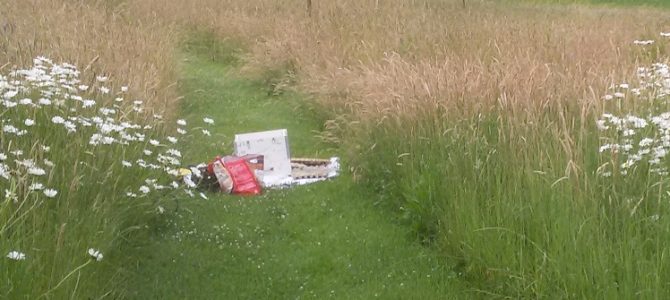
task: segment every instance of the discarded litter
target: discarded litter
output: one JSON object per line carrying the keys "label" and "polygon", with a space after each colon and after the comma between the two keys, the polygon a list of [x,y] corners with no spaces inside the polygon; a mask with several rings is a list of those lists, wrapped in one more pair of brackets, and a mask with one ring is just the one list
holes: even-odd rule
{"label": "discarded litter", "polygon": [[294,185],[303,185],[325,180],[339,175],[340,165],[338,156],[327,159],[303,158],[290,158],[288,133],[286,129],[241,134],[235,135],[235,149],[233,155],[225,156],[216,156],[210,163],[191,166],[177,170],[178,177],[184,184],[206,190],[243,195],[257,195],[261,193],[263,188],[285,188]]}
{"label": "discarded litter", "polygon": [[286,129],[240,134],[235,135],[235,156],[254,155],[262,155],[264,160],[263,163],[263,170],[258,175],[259,180],[267,187],[282,185],[291,182],[291,172],[292,172],[288,139],[288,134]]}

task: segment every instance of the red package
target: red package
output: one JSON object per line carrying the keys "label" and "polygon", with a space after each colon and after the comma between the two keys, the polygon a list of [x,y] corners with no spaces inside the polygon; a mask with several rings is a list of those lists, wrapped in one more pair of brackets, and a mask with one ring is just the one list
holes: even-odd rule
{"label": "red package", "polygon": [[233,187],[232,194],[251,195],[257,195],[261,193],[261,186],[257,181],[255,176],[243,158],[239,158],[237,159],[224,161],[224,166],[228,171],[233,182]]}

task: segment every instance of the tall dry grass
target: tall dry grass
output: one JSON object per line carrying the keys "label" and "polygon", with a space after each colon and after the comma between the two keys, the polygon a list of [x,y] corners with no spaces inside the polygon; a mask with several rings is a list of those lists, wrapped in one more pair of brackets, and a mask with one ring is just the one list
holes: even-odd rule
{"label": "tall dry grass", "polygon": [[328,105],[347,106],[365,118],[410,110],[416,105],[428,102],[455,110],[478,111],[494,105],[507,105],[510,110],[535,112],[557,103],[591,100],[617,78],[627,77],[640,57],[637,49],[630,43],[635,39],[656,35],[659,28],[668,21],[663,12],[631,8],[626,9],[569,7],[552,7],[500,4],[490,1],[471,1],[464,10],[459,1],[314,1],[311,16],[306,12],[306,1],[191,1],[163,5],[161,0],[131,2],[132,12],[153,13],[168,19],[206,28],[228,38],[237,38],[247,42],[252,51],[249,60],[257,66],[290,66],[303,74],[299,77],[302,88],[315,93]]}
{"label": "tall dry grass", "polygon": [[148,103],[155,111],[174,112],[178,98],[175,87],[176,80],[174,52],[177,35],[174,28],[155,17],[148,15],[140,19],[134,19],[129,17],[120,1],[82,1],[36,0],[34,1],[0,1],[0,65],[9,68],[28,65],[35,56],[47,56],[57,61],[66,61],[85,68],[92,78],[85,78],[92,82],[97,75],[108,76],[118,86],[125,85],[129,86],[132,96]]}

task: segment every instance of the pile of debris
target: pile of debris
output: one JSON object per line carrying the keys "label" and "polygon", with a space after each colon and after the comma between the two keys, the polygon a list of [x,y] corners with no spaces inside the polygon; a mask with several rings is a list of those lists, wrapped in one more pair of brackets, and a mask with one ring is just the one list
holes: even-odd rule
{"label": "pile of debris", "polygon": [[243,195],[257,195],[261,193],[263,188],[282,188],[294,185],[302,185],[325,180],[339,175],[339,158],[335,157],[328,159],[296,158],[290,159],[287,129],[241,134],[235,135],[235,151],[233,155],[222,157],[218,156],[209,163],[179,169],[180,178],[185,184],[209,190],[217,190],[222,192]]}

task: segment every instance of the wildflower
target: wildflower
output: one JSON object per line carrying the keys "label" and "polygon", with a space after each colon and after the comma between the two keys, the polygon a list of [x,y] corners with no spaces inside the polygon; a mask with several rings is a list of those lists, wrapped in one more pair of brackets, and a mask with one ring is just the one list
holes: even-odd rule
{"label": "wildflower", "polygon": [[150,144],[154,146],[157,146],[161,143],[157,140],[151,139],[149,142]]}
{"label": "wildflower", "polygon": [[102,139],[102,143],[106,145],[110,145],[116,141],[116,139],[110,136],[103,136]]}
{"label": "wildflower", "polygon": [[183,119],[179,119],[178,121],[177,119],[177,124],[181,126],[186,126],[187,124],[185,120]]}
{"label": "wildflower", "polygon": [[670,37],[670,32],[664,33],[665,32],[661,32],[660,35],[663,37]]}
{"label": "wildflower", "polygon": [[6,99],[10,99],[17,95],[18,93],[19,92],[15,90],[11,90],[9,91],[8,91],[2,96]]}
{"label": "wildflower", "polygon": [[165,210],[162,206],[158,206],[157,209],[157,210],[159,214],[163,214],[165,211]]}
{"label": "wildflower", "polygon": [[630,159],[625,162],[621,164],[621,168],[624,169],[630,168],[630,167],[634,165],[634,161],[631,159]]}
{"label": "wildflower", "polygon": [[9,125],[3,125],[3,132],[12,133],[16,134],[19,130],[17,128],[12,125],[7,124]]}
{"label": "wildflower", "polygon": [[85,108],[91,107],[95,105],[97,103],[93,100],[87,99],[88,100],[83,100],[82,103],[82,107]]}
{"label": "wildflower", "polygon": [[110,114],[115,114],[116,112],[116,110],[108,108],[102,108],[98,111],[103,115],[106,116]]}
{"label": "wildflower", "polygon": [[84,91],[85,91],[90,87],[86,85],[80,85],[78,86],[79,90]]}
{"label": "wildflower", "polygon": [[35,123],[35,121],[34,120],[27,118],[29,119],[25,119],[24,122],[25,125],[31,127],[29,126],[33,126]]}
{"label": "wildflower", "polygon": [[76,125],[72,122],[68,120],[63,123],[64,127],[67,129],[68,133],[71,133],[76,132]]}
{"label": "wildflower", "polygon": [[625,96],[626,95],[620,92],[616,92],[615,94],[614,92],[614,97],[619,98],[624,98]]}
{"label": "wildflower", "polygon": [[59,116],[55,116],[53,117],[52,118],[52,122],[55,124],[63,124],[65,122],[64,118],[63,118]]}
{"label": "wildflower", "polygon": [[138,197],[137,196],[137,194],[131,192],[127,192],[126,195],[126,196],[134,198]]}
{"label": "wildflower", "polygon": [[128,87],[126,86],[122,86],[121,88],[121,92],[127,92],[128,91]]}
{"label": "wildflower", "polygon": [[104,87],[100,87],[99,89],[102,94],[108,94],[110,91],[110,89],[106,87],[102,86]]}
{"label": "wildflower", "polygon": [[142,168],[146,168],[147,166],[146,162],[144,160],[140,159],[136,160],[137,165],[141,167]]}
{"label": "wildflower", "polygon": [[604,100],[612,100],[613,98],[613,96],[608,94],[609,95],[605,95],[604,98],[603,96]]}
{"label": "wildflower", "polygon": [[637,117],[630,115],[628,116],[627,117],[627,121],[632,124],[634,128],[645,128],[647,125],[648,124],[646,120],[642,118]]}
{"label": "wildflower", "polygon": [[8,180],[9,178],[9,167],[8,169],[7,165],[3,164],[0,163],[0,177],[2,177]]}
{"label": "wildflower", "polygon": [[214,124],[214,120],[210,118],[206,117],[204,119],[203,117],[203,122],[208,124],[212,125]]}
{"label": "wildflower", "polygon": [[33,183],[29,186],[29,190],[34,191],[38,190],[42,190],[44,188],[43,184],[36,182],[37,183]]}
{"label": "wildflower", "polygon": [[104,76],[97,76],[96,79],[98,82],[106,82],[108,79],[108,77]]}
{"label": "wildflower", "polygon": [[145,149],[144,151],[143,149],[143,153],[148,156],[152,154],[153,152],[149,150]]}
{"label": "wildflower", "polygon": [[162,120],[163,118],[163,116],[159,114],[153,114],[153,116],[155,119]]}
{"label": "wildflower", "polygon": [[619,84],[619,88],[626,89],[630,88],[629,87],[629,85],[625,83],[621,83],[623,84]]}
{"label": "wildflower", "polygon": [[148,194],[150,192],[150,188],[144,185],[142,185],[141,187],[140,185],[139,191],[143,193],[144,194]]}
{"label": "wildflower", "polygon": [[175,189],[177,189],[179,186],[177,182],[176,181],[172,181],[170,185]]}
{"label": "wildflower", "polygon": [[635,131],[631,129],[627,129],[623,131],[623,136],[631,136],[635,134]]}
{"label": "wildflower", "polygon": [[202,129],[202,133],[207,136],[211,136],[211,134],[208,130],[204,129]]}
{"label": "wildflower", "polygon": [[19,157],[17,156],[21,156],[23,155],[23,151],[21,150],[15,150],[10,152],[12,154],[14,154],[12,155]]}
{"label": "wildflower", "polygon": [[177,132],[183,135],[187,133],[186,130],[179,128],[177,128]]}
{"label": "wildflower", "polygon": [[0,161],[3,161],[7,159],[8,158],[6,154],[4,153],[0,153]]}
{"label": "wildflower", "polygon": [[28,168],[28,174],[39,176],[45,175],[46,173],[44,169],[37,167],[33,166],[33,167]]}
{"label": "wildflower", "polygon": [[32,159],[28,159],[18,160],[18,159],[14,162],[18,165],[25,166],[23,167],[30,168],[35,166],[35,165],[34,161]]}
{"label": "wildflower", "polygon": [[636,40],[633,42],[635,45],[639,45],[644,46],[653,44],[655,42],[652,40]]}
{"label": "wildflower", "polygon": [[93,248],[89,248],[88,250],[88,254],[97,261],[101,261],[103,259],[103,255],[100,251]]}
{"label": "wildflower", "polygon": [[18,261],[20,260],[24,260],[26,259],[26,255],[23,253],[16,251],[10,251],[7,255],[6,257],[10,259]]}
{"label": "wildflower", "polygon": [[43,192],[45,196],[49,198],[53,198],[57,195],[58,191],[54,189],[45,189]]}
{"label": "wildflower", "polygon": [[600,154],[601,153],[611,149],[611,150],[616,151],[618,149],[618,145],[614,144],[604,144],[606,145],[602,145],[599,149]]}
{"label": "wildflower", "polygon": [[32,104],[32,100],[28,98],[24,98],[24,99],[19,100],[19,104],[24,105],[28,105]]}
{"label": "wildflower", "polygon": [[606,130],[609,129],[609,126],[607,126],[604,120],[600,120],[596,121],[597,128],[602,131],[602,130]]}
{"label": "wildflower", "polygon": [[18,104],[16,102],[8,101],[6,101],[6,100],[2,102],[5,107],[10,108],[14,107]]}
{"label": "wildflower", "polygon": [[167,139],[170,143],[176,144],[178,140],[177,138],[170,136],[168,136]]}
{"label": "wildflower", "polygon": [[132,163],[128,161],[124,160],[122,160],[122,165],[125,167],[132,167]]}
{"label": "wildflower", "polygon": [[51,100],[50,100],[46,98],[41,98],[38,100],[38,104],[47,106],[52,104]]}
{"label": "wildflower", "polygon": [[48,146],[46,146],[42,145],[41,147],[44,152],[48,152],[50,151],[50,147]]}
{"label": "wildflower", "polygon": [[181,152],[175,149],[169,149],[165,152],[168,154],[176,157],[181,157]]}
{"label": "wildflower", "polygon": [[17,202],[18,200],[18,196],[13,192],[7,189],[5,189],[5,199],[9,201]]}
{"label": "wildflower", "polygon": [[650,146],[653,142],[654,140],[650,138],[644,138],[639,142],[639,146],[641,147],[645,147]]}

